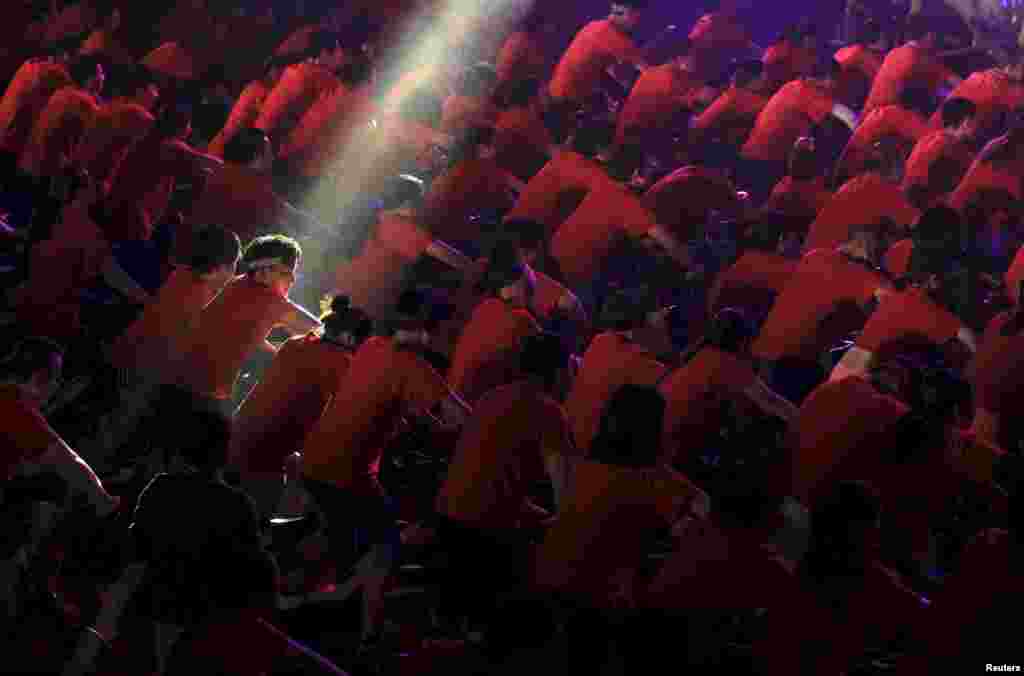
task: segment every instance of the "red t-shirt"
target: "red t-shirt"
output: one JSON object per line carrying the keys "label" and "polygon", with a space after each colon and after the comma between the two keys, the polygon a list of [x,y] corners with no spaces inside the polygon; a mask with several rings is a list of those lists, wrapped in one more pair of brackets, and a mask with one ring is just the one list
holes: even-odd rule
{"label": "red t-shirt", "polygon": [[899,186],[888,181],[878,174],[871,172],[859,176],[845,183],[824,206],[810,226],[804,245],[804,251],[822,248],[833,248],[847,242],[853,227],[868,224],[877,224],[888,218],[897,226],[908,226],[916,221],[919,213],[908,201]]}
{"label": "red t-shirt", "polygon": [[258,79],[249,83],[242,92],[233,107],[224,126],[207,147],[210,154],[222,158],[227,144],[232,139],[243,129],[253,126],[264,104],[272,89],[263,79]]}
{"label": "red t-shirt", "polygon": [[332,92],[319,98],[302,117],[279,151],[279,157],[307,177],[321,176],[337,158],[341,157],[359,147],[355,131],[368,125],[376,104],[366,87],[350,89],[340,85]]}
{"label": "red t-shirt", "polygon": [[285,138],[290,131],[296,127],[303,116],[320,98],[329,96],[342,85],[335,75],[327,69],[315,63],[306,62],[289,67],[265,100],[260,112],[252,125],[276,137]]}
{"label": "red t-shirt", "polygon": [[491,298],[478,305],[458,339],[452,357],[448,380],[454,390],[462,395],[471,404],[495,387],[506,384],[518,377],[519,347],[523,339],[538,332],[539,328],[530,313],[523,309],[518,309],[499,299]]}
{"label": "red t-shirt", "polygon": [[624,237],[641,238],[656,225],[655,216],[648,207],[625,186],[607,179],[605,183],[592,189],[576,210],[556,231],[551,241],[550,249],[552,257],[557,261],[564,279],[571,287],[587,284],[599,273],[610,256],[614,253],[616,245]]}
{"label": "red t-shirt", "polygon": [[783,40],[770,46],[765,52],[762,59],[766,79],[770,82],[781,84],[800,78],[812,76],[817,60],[817,56],[813,50],[791,44],[788,40]]}
{"label": "red t-shirt", "polygon": [[987,160],[987,154],[1005,143],[1005,139],[996,139],[974,161],[958,186],[949,197],[949,203],[951,207],[961,211],[975,200],[982,191],[1004,191],[1019,200],[1023,194],[1021,165],[1016,161],[998,162]]}
{"label": "red t-shirt", "polygon": [[640,130],[657,129],[670,126],[678,113],[689,107],[691,94],[703,86],[703,82],[692,73],[681,69],[672,62],[659,66],[653,67],[642,73],[634,85],[617,118],[616,142],[621,143],[630,135]]}
{"label": "red t-shirt", "polygon": [[913,43],[909,43],[889,51],[876,76],[864,107],[865,112],[887,105],[898,104],[903,91],[912,86],[922,87],[932,92],[937,91],[953,74],[930,54]]}
{"label": "red t-shirt", "polygon": [[427,412],[443,400],[450,392],[442,377],[418,354],[397,344],[391,338],[375,337],[366,341],[353,356],[347,375],[333,400],[306,438],[303,447],[303,471],[305,476],[365,495],[379,495],[380,488],[377,479],[383,449],[396,433],[402,415]]}
{"label": "red t-shirt", "polygon": [[735,263],[716,277],[714,284],[708,295],[708,312],[712,315],[722,308],[729,307],[751,308],[757,313],[769,309],[776,296],[786,285],[798,267],[798,262],[773,253],[752,250],[743,253]]}
{"label": "red t-shirt", "polygon": [[824,177],[808,179],[796,179],[791,176],[786,176],[775,185],[765,205],[764,209],[780,212],[808,225],[812,222],[831,199],[833,194],[825,185]]}
{"label": "red t-shirt", "polygon": [[559,404],[534,384],[527,381],[520,381],[493,389],[476,403],[471,417],[462,431],[437,500],[439,512],[457,521],[477,527],[501,529],[516,528],[523,513],[524,502],[536,484],[546,478],[545,458],[554,455],[571,456],[575,453],[565,412]]}
{"label": "red t-shirt", "polygon": [[908,238],[899,241],[893,244],[886,253],[884,259],[884,267],[891,276],[898,278],[906,275],[909,270],[910,261],[913,251],[913,240]]}
{"label": "red t-shirt", "polygon": [[748,47],[750,43],[744,26],[731,15],[716,12],[702,15],[695,23],[688,36],[694,59],[699,71],[709,77],[715,78],[720,77],[727,62],[736,53]]}
{"label": "red t-shirt", "polygon": [[741,152],[746,159],[783,162],[787,159],[796,140],[809,134],[812,128],[831,114],[835,104],[833,94],[826,88],[809,79],[788,82],[769,100],[758,116],[752,131]]}
{"label": "red t-shirt", "polygon": [[979,348],[969,368],[970,379],[973,386],[976,407],[997,413],[1012,414],[1019,406],[1019,393],[1024,384],[1024,350],[1024,335],[1003,335],[1002,330],[1012,315],[1007,311],[993,318],[989,323],[982,337]]}
{"label": "red t-shirt", "polygon": [[202,65],[193,53],[177,42],[167,42],[152,51],[142,60],[142,64],[152,71],[173,80],[189,81],[193,80],[201,74]]}
{"label": "red t-shirt", "polygon": [[547,58],[544,50],[539,42],[535,37],[524,31],[515,31],[504,41],[496,58],[495,64],[499,84],[523,80],[533,77],[541,77],[547,66]]}
{"label": "red t-shirt", "polygon": [[713,103],[691,122],[691,136],[694,140],[709,139],[718,139],[735,147],[741,147],[746,141],[759,115],[768,103],[769,98],[762,94],[749,89],[732,86],[716,98]]}
{"label": "red t-shirt", "polygon": [[154,122],[154,116],[141,105],[121,100],[115,100],[102,107],[93,115],[91,126],[87,129],[75,155],[77,164],[88,172],[92,179],[106,185],[115,169],[120,164],[131,145],[143,138],[150,130]]}
{"label": "red t-shirt", "polygon": [[197,224],[214,223],[232,230],[245,242],[268,227],[280,227],[285,207],[283,201],[275,194],[271,177],[243,166],[227,163],[207,179],[201,196],[194,206],[188,221]]}
{"label": "red t-shirt", "polygon": [[453,94],[447,97],[443,103],[440,130],[445,133],[452,134],[459,134],[473,127],[493,127],[499,112],[488,100],[476,97]]}
{"label": "red t-shirt", "polygon": [[869,156],[869,151],[875,143],[889,137],[895,137],[910,145],[915,144],[929,132],[928,121],[917,112],[906,109],[898,105],[887,105],[875,109],[865,115],[858,125],[847,145],[839,162],[838,172],[841,176],[852,177],[862,173]]}
{"label": "red t-shirt", "polygon": [[[885,281],[878,273],[850,260],[835,250],[817,249],[806,254],[773,306],[752,346],[754,354],[761,359],[776,360],[785,357],[797,358],[816,363],[821,353],[841,338],[864,324],[865,316],[858,308],[867,304]],[[827,331],[823,325],[827,318],[831,319]]]}
{"label": "red t-shirt", "polygon": [[77,148],[99,109],[94,96],[76,87],[64,87],[52,96],[36,121],[28,140],[21,154],[19,164],[22,171],[37,177],[55,176],[74,162]]}
{"label": "red t-shirt", "polygon": [[23,397],[17,386],[9,384],[0,384],[0,442],[0,449],[0,482],[7,482],[21,463],[34,460],[41,456],[54,444],[59,443],[60,437],[52,429],[36,406]]}
{"label": "red t-shirt", "polygon": [[939,347],[956,338],[963,325],[957,317],[931,300],[922,289],[912,288],[904,291],[886,294],[856,339],[856,346],[870,352],[877,353],[889,347],[910,342],[925,342]]}
{"label": "red t-shirt", "polygon": [[549,158],[548,153],[554,142],[548,130],[541,119],[531,107],[516,107],[504,111],[499,115],[495,127],[494,145],[495,149],[495,162],[503,169],[522,181],[528,181],[543,168]]}
{"label": "red t-shirt", "polygon": [[[974,159],[974,153],[966,142],[944,131],[939,130],[922,137],[915,146],[905,164],[903,187],[905,192],[915,186],[926,187],[931,198],[935,199],[953,190],[961,181]],[[937,175],[934,167],[941,159],[943,163],[941,175]]]}
{"label": "red t-shirt", "polygon": [[712,211],[723,212],[733,210],[739,205],[736,188],[727,176],[715,170],[693,165],[678,169],[661,179],[647,190],[641,201],[652,213],[656,222],[672,231],[674,235],[682,241],[690,241],[707,221]]}
{"label": "red t-shirt", "polygon": [[301,449],[305,439],[320,418],[329,402],[341,388],[352,359],[348,350],[324,341],[314,334],[288,340],[278,351],[273,361],[263,374],[259,383],[248,396],[235,416],[231,442],[233,458],[249,471],[279,473],[288,455]]}
{"label": "red t-shirt", "polygon": [[494,160],[470,158],[458,163],[433,181],[424,199],[423,212],[423,223],[437,239],[456,242],[465,241],[477,242],[481,235],[479,224],[471,222],[472,217],[489,210],[506,211],[515,204],[510,177]]}
{"label": "red t-shirt", "polygon": [[883,55],[878,51],[859,44],[855,44],[838,49],[832,58],[840,64],[841,70],[839,88],[845,101],[854,102],[868,94],[872,83],[881,68],[883,61]]}
{"label": "red t-shirt", "polygon": [[571,391],[566,401],[566,409],[571,423],[575,441],[580,449],[588,449],[598,431],[605,407],[617,390],[626,385],[654,385],[666,372],[667,367],[658,361],[652,353],[619,333],[609,332],[596,335],[584,355],[580,369],[573,382]]}
{"label": "red t-shirt", "polygon": [[555,69],[549,85],[549,92],[552,98],[582,102],[592,95],[599,86],[608,68],[619,61],[638,63],[642,61],[640,51],[630,36],[618,28],[608,19],[590,22],[580,30],[562,56]]}
{"label": "red t-shirt", "polygon": [[666,400],[663,449],[667,461],[674,464],[686,459],[688,452],[702,450],[705,443],[721,424],[721,403],[742,397],[757,379],[750,360],[709,346],[702,350],[688,363],[675,371],[660,384],[659,388]]}
{"label": "red t-shirt", "polygon": [[[1024,85],[1010,78],[1002,68],[995,68],[986,70],[973,72],[950,92],[949,98],[965,98],[976,105],[975,121],[981,129],[988,129],[997,122],[1000,115],[1017,109],[1024,105]],[[941,110],[934,113],[931,122],[935,128],[941,127]]]}
{"label": "red t-shirt", "polygon": [[573,151],[563,151],[550,160],[526,185],[515,205],[505,220],[518,219],[532,220],[545,224],[552,233],[573,213],[596,183],[608,181],[607,175],[597,163]]}
{"label": "red t-shirt", "polygon": [[46,60],[32,59],[24,63],[15,74],[0,101],[0,148],[19,156],[29,138],[32,128],[52,95],[62,88],[73,84],[67,71],[63,65]]}

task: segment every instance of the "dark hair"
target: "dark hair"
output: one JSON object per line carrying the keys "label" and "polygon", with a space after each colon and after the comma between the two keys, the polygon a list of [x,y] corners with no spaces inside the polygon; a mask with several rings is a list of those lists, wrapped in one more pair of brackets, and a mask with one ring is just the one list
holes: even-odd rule
{"label": "dark hair", "polygon": [[810,180],[820,175],[820,169],[818,157],[817,144],[799,143],[799,138],[790,151],[788,162],[788,174],[795,180]]}
{"label": "dark hair", "polygon": [[158,391],[156,409],[159,413],[159,438],[165,452],[171,455],[177,455],[200,470],[212,473],[223,468],[227,464],[232,428],[232,420],[217,409],[218,404],[214,400],[198,395],[187,389],[176,385],[163,385]]}
{"label": "dark hair", "polygon": [[311,34],[309,41],[309,46],[308,54],[313,57],[317,57],[325,51],[332,51],[340,48],[342,42],[341,37],[335,32],[325,29],[320,29]]}
{"label": "dark hair", "polygon": [[920,217],[912,233],[914,246],[910,266],[911,273],[915,277],[926,276],[932,274],[940,274],[945,271],[950,261],[961,253],[959,249],[962,226],[960,214],[956,210],[944,205],[939,205],[927,209]]}
{"label": "dark hair", "polygon": [[274,607],[279,583],[280,571],[274,556],[262,549],[254,547],[229,546],[219,549],[217,556],[209,557],[206,565],[211,578],[210,591],[212,605],[222,612],[244,610],[252,608],[269,610]]}
{"label": "dark hair", "polygon": [[541,87],[541,82],[536,76],[522,79],[515,80],[502,88],[502,104],[507,107],[518,107],[525,106],[532,102],[537,97]]}
{"label": "dark hair", "polygon": [[605,328],[617,331],[629,331],[642,326],[646,323],[648,313],[654,311],[656,304],[656,300],[648,287],[639,287],[632,289],[621,289],[616,291],[605,300],[600,309],[599,323]]}
{"label": "dark hair", "polygon": [[919,113],[923,116],[927,117],[933,112],[935,105],[935,98],[931,90],[926,87],[918,85],[911,85],[903,88],[899,96],[899,102],[902,107],[908,110]]}
{"label": "dark hair", "polygon": [[123,96],[131,96],[139,93],[156,83],[152,73],[149,69],[141,65],[137,65],[129,68],[119,74],[117,82],[117,92]]}
{"label": "dark hair", "polygon": [[197,228],[191,242],[191,253],[188,264],[191,269],[200,274],[207,274],[222,266],[235,263],[239,258],[242,246],[238,235],[232,231],[220,225],[211,225]]}
{"label": "dark hair", "polygon": [[650,0],[611,0],[611,5],[620,5],[632,8],[638,10],[646,9],[650,5]]}
{"label": "dark hair", "polygon": [[463,96],[476,97],[482,97],[497,81],[498,75],[494,66],[485,62],[481,62],[468,67],[463,73],[458,84],[458,93]]}
{"label": "dark hair", "polygon": [[588,120],[573,133],[571,145],[573,150],[587,157],[593,157],[613,142],[615,131],[614,124],[605,118]]}
{"label": "dark hair", "polygon": [[623,143],[616,148],[608,163],[607,168],[609,175],[613,178],[620,181],[627,181],[632,177],[633,173],[643,167],[645,156],[642,145],[631,143]]}
{"label": "dark hair", "polygon": [[449,161],[453,164],[470,157],[477,152],[480,147],[493,143],[494,137],[494,128],[485,126],[472,126],[459,136],[449,151]]}
{"label": "dark hair", "polygon": [[283,235],[268,235],[259,237],[253,240],[246,246],[243,257],[243,264],[247,265],[257,260],[274,258],[279,259],[284,266],[293,266],[301,259],[302,251],[300,244],[293,238]]}
{"label": "dark hair", "polygon": [[826,591],[829,596],[843,596],[855,587],[855,580],[866,572],[867,543],[862,539],[865,529],[875,525],[880,515],[880,502],[868,485],[859,481],[843,481],[835,485],[831,492],[818,502],[811,511],[811,530],[809,548],[798,568],[800,576]]}
{"label": "dark hair", "polygon": [[891,448],[882,456],[889,462],[926,461],[937,449],[945,447],[947,429],[955,421],[958,411],[970,403],[970,387],[966,381],[944,368],[911,369],[911,386],[905,395],[912,410],[898,421],[893,431]]}
{"label": "dark hair", "polygon": [[729,308],[721,309],[710,322],[705,334],[706,345],[731,353],[739,353],[755,335],[754,328],[743,312],[739,308]]}
{"label": "dark hair", "polygon": [[960,97],[955,97],[947,100],[941,107],[941,116],[944,127],[955,127],[974,117],[977,112],[977,106],[970,100]]}
{"label": "dark hair", "polygon": [[477,285],[477,291],[488,296],[496,295],[500,290],[521,281],[526,271],[520,257],[518,243],[504,240],[496,243],[489,253],[487,259],[487,266]]}
{"label": "dark hair", "polygon": [[751,59],[742,62],[737,65],[734,75],[737,85],[742,87],[746,86],[755,81],[762,76],[764,69],[763,61]]}
{"label": "dark hair", "polygon": [[149,137],[157,139],[169,139],[179,136],[186,131],[192,121],[193,110],[192,106],[184,104],[176,104],[163,109],[156,119],[151,129]]}
{"label": "dark hair", "polygon": [[224,159],[228,162],[245,165],[254,161],[263,153],[269,140],[267,133],[260,129],[253,127],[246,127],[231,138],[225,147],[224,154]]}
{"label": "dark hair", "polygon": [[336,340],[345,335],[351,336],[357,345],[366,340],[371,334],[373,330],[373,323],[370,317],[362,310],[351,306],[351,300],[347,296],[338,294],[331,300],[329,312],[321,318],[324,325],[324,338],[329,341]]}
{"label": "dark hair", "polygon": [[624,385],[613,394],[603,412],[598,431],[590,447],[589,456],[591,460],[605,464],[638,468],[654,466],[661,454],[662,438],[666,401],[658,389],[652,386]]}
{"label": "dark hair", "polygon": [[78,55],[68,66],[68,72],[74,82],[83,85],[97,76],[97,70],[101,67],[102,63],[98,57],[91,55]]}
{"label": "dark hair", "polygon": [[520,219],[519,218],[506,220],[502,225],[502,230],[510,234],[515,240],[518,246],[524,249],[534,249],[542,247],[545,243],[547,238],[547,226],[538,221],[530,219]]}
{"label": "dark hair", "polygon": [[[41,370],[52,371],[55,357],[63,357],[64,351],[62,347],[49,339],[42,337],[30,337],[18,341],[10,351],[0,361],[0,378],[7,379],[12,379],[20,383],[28,382],[32,376]],[[59,375],[51,373],[53,377]]]}
{"label": "dark hair", "polygon": [[550,386],[554,384],[559,371],[565,367],[568,361],[568,354],[563,345],[561,337],[553,333],[543,332],[528,336],[522,340],[520,354],[520,369],[524,374],[541,378]]}
{"label": "dark hair", "polygon": [[369,58],[362,54],[357,54],[340,66],[338,72],[338,76],[342,83],[349,87],[356,87],[369,82],[373,74],[373,63]]}
{"label": "dark hair", "polygon": [[770,252],[776,252],[783,234],[795,229],[793,218],[784,212],[770,210],[759,213],[756,218],[741,229],[738,244],[741,250],[752,250]]}
{"label": "dark hair", "polygon": [[862,23],[858,34],[858,42],[862,44],[870,44],[878,41],[883,35],[881,24],[877,21],[873,19],[869,19]]}

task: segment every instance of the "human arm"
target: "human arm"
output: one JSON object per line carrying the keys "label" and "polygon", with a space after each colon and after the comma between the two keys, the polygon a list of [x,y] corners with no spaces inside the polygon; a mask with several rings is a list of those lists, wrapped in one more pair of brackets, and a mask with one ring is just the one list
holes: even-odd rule
{"label": "human arm", "polygon": [[102,483],[88,463],[70,448],[63,440],[55,438],[43,454],[32,461],[24,464],[28,474],[48,468],[53,471],[66,482],[73,494],[83,494],[94,508],[100,517],[104,517],[115,511],[119,501],[107,492]]}
{"label": "human arm", "polygon": [[760,378],[755,378],[753,382],[744,390],[744,394],[760,408],[763,412],[789,422],[796,418],[798,409],[794,404],[775,392]]}

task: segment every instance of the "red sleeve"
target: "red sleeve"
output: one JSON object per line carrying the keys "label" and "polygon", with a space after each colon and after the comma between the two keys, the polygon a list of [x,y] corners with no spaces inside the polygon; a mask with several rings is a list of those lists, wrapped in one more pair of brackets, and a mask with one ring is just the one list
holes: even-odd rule
{"label": "red sleeve", "polygon": [[451,393],[443,377],[419,357],[410,360],[409,365],[404,368],[402,386],[402,393],[404,402],[408,410],[415,412],[425,412],[433,408]]}

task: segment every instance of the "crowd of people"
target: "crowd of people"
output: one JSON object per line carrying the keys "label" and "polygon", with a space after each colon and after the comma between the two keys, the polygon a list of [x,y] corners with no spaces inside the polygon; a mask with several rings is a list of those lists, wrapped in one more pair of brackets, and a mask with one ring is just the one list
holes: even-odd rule
{"label": "crowd of people", "polygon": [[[456,13],[435,2],[237,2],[17,1],[0,29],[0,268],[4,333],[0,363],[0,593],[5,621],[3,664],[19,674],[281,674],[352,673],[517,673],[527,668],[591,675],[660,668],[815,676],[979,670],[1021,664],[1012,631],[1024,544],[1018,487],[1024,351],[1024,51],[965,50],[915,2],[909,16],[850,12],[845,43],[799,21],[763,50],[750,39],[751,11],[724,0],[683,34],[672,29],[641,45],[648,0],[614,0],[606,17],[572,24],[543,3],[479,0]],[[398,593],[418,569],[437,596],[411,621]]]}

